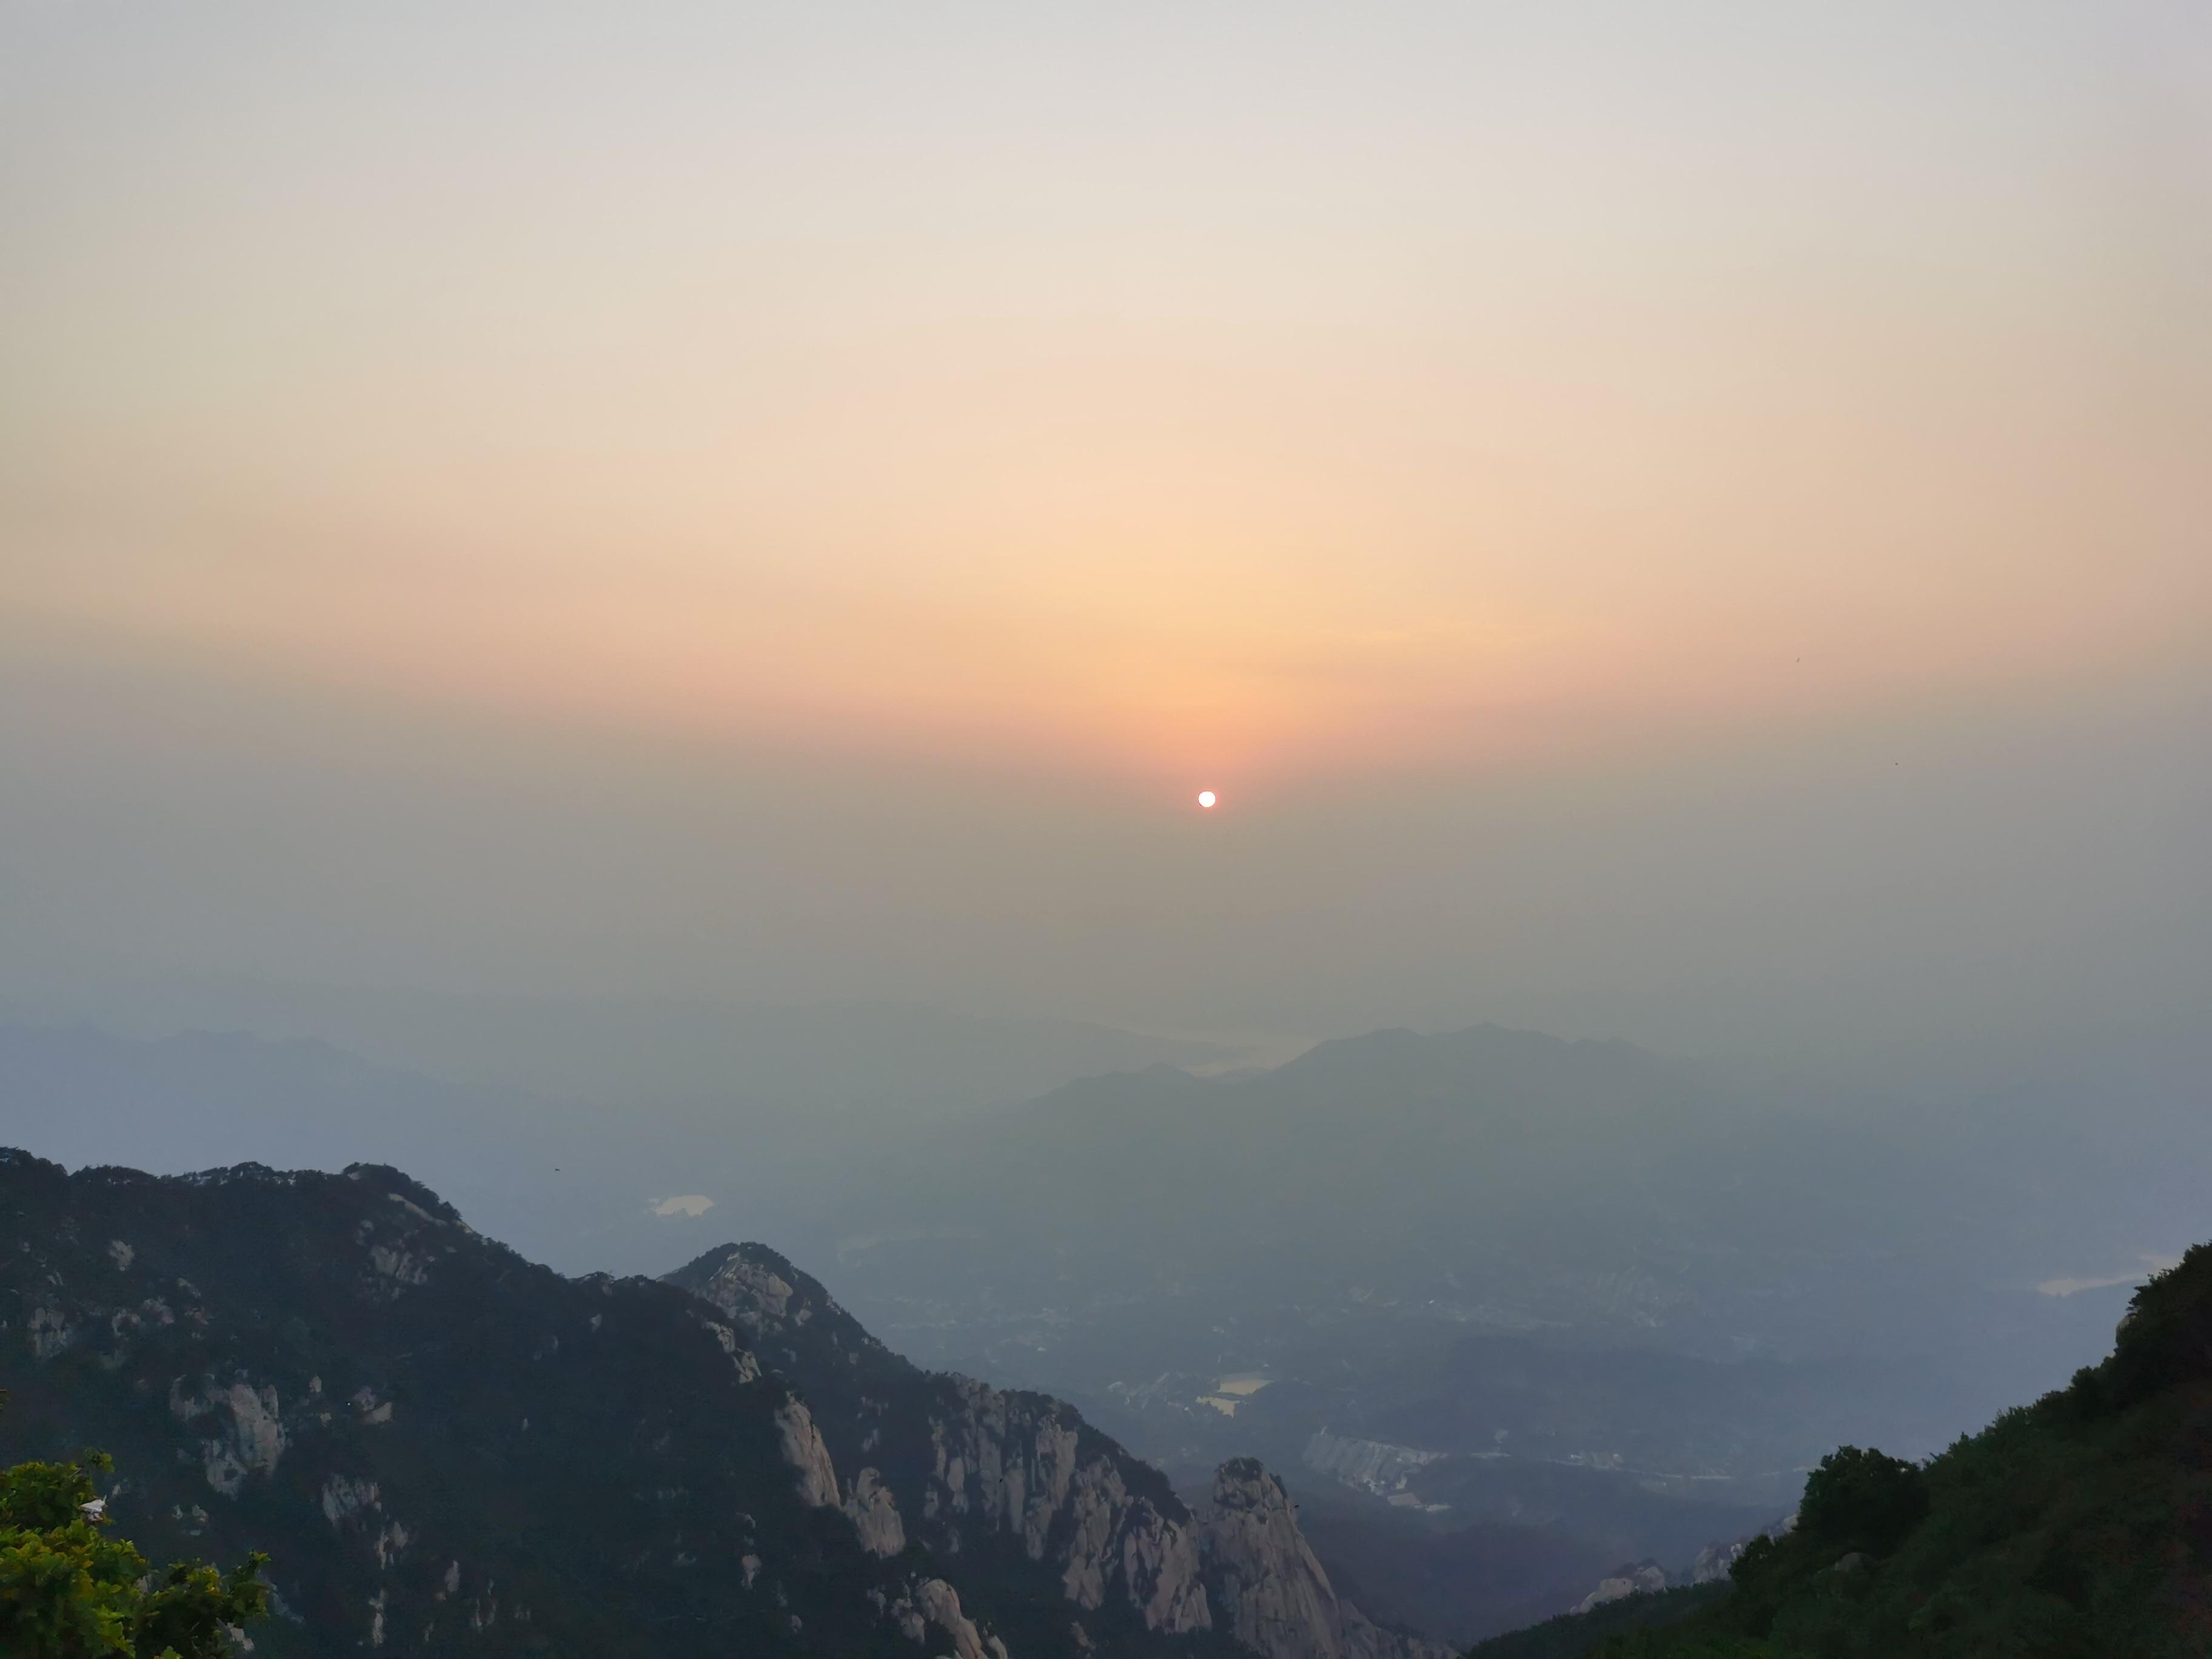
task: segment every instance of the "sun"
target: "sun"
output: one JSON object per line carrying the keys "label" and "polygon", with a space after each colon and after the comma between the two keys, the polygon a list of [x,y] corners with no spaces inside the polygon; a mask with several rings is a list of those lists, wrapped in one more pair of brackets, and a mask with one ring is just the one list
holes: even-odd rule
{"label": "sun", "polygon": [[1200,791],[1197,796],[1198,805],[1203,809],[1211,809],[1216,805],[1217,796],[1213,791],[1207,789]]}

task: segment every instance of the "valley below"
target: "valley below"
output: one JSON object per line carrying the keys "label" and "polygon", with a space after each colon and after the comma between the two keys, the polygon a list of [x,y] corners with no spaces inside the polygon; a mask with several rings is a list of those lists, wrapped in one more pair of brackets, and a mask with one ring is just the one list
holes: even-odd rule
{"label": "valley below", "polygon": [[[1322,1046],[1282,1066],[1212,1078],[1160,1065],[1081,1080],[1037,1097],[898,1124],[860,1106],[757,1134],[690,1106],[686,1157],[494,1080],[455,1086],[309,1046],[228,1038],[169,1045],[21,1032],[0,1044],[14,1133],[34,1143],[66,1103],[69,1137],[189,1146],[230,1134],[242,1107],[282,1126],[274,1144],[330,1162],[346,1146],[401,1156],[579,1278],[501,1257],[544,1290],[550,1358],[560,1300],[648,1282],[580,1273],[597,1249],[650,1267],[722,1309],[738,1371],[788,1375],[821,1437],[824,1468],[811,1490],[859,1543],[852,1592],[916,1608],[921,1568],[884,1577],[919,1540],[942,1556],[956,1486],[938,1425],[1010,1404],[915,1406],[899,1437],[871,1417],[906,1390],[984,1389],[974,1401],[1037,1401],[1108,1459],[1121,1492],[1095,1524],[1060,1499],[1001,1576],[933,1571],[971,1605],[989,1597],[1010,1652],[1056,1651],[1071,1638],[1046,1610],[1075,1595],[1093,1644],[1174,1636],[1201,1590],[1216,1633],[1255,1593],[1202,1549],[1203,1516],[1241,1505],[1300,1613],[1267,1614],[1270,1659],[1460,1647],[1638,1586],[1717,1577],[1743,1540],[1781,1526],[1817,1462],[1841,1443],[1921,1458],[2101,1353],[2140,1274],[2111,1267],[2179,1253],[2211,1167],[2197,1037],[2159,1030],[1915,1098],[1850,1096],[1848,1115],[1808,1108],[1632,1048],[1482,1028],[1437,1037],[1390,1032]],[[276,1388],[280,1438],[321,1432],[289,1419],[320,1373],[283,1370],[371,1276],[280,1310],[262,1291],[205,1316],[237,1330],[227,1358],[179,1383],[219,1422],[189,1431],[256,1476],[230,1389]],[[21,1405],[11,1442],[93,1431],[165,1471],[179,1455],[100,1377],[131,1365],[144,1312],[94,1299],[109,1335],[52,1352],[119,1417],[55,1394],[52,1365],[9,1362]],[[85,1256],[52,1295],[25,1279],[16,1294],[65,1311],[143,1192],[213,1208],[331,1178],[241,1173],[146,1188],[104,1174],[90,1188],[125,1209],[54,1235]],[[356,1358],[377,1402],[436,1386],[397,1337]],[[766,1481],[809,1456],[768,1412]],[[659,1382],[625,1372],[634,1443]],[[339,1571],[357,1625],[383,1580]],[[667,1531],[667,1559],[698,1555],[696,1519]],[[1034,1467],[1008,1516],[1064,1479]],[[1127,1528],[1138,1501],[1185,1542]],[[166,1509],[218,1516],[186,1479]],[[509,1415],[542,1425],[524,1367]],[[405,1308],[429,1304],[403,1270],[389,1288]],[[444,1217],[409,1176],[402,1209]],[[718,1261],[752,1287],[739,1295],[702,1265]],[[330,1480],[394,1481],[333,1465]]]}

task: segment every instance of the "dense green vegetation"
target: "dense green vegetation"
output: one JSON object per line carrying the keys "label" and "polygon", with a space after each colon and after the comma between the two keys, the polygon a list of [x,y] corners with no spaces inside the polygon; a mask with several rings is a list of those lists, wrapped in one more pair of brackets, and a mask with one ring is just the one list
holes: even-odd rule
{"label": "dense green vegetation", "polygon": [[1603,1659],[2086,1659],[2106,1655],[2147,1659],[2212,1651],[2212,1249],[2202,1244],[2137,1292],[2106,1362],[2079,1372],[2069,1388],[2010,1413],[1921,1467],[1850,1447],[1829,1456],[1810,1480],[1793,1529],[1753,1544],[1737,1562],[1728,1596],[1677,1620],[1620,1634],[1561,1629],[1553,1647],[1511,1647],[1512,1637],[1474,1650],[1486,1659],[1587,1652]]}
{"label": "dense green vegetation", "polygon": [[179,1562],[155,1575],[137,1547],[113,1534],[91,1476],[112,1467],[106,1455],[90,1451],[74,1462],[25,1462],[0,1471],[0,1652],[22,1659],[210,1659],[228,1652],[227,1632],[266,1616],[268,1592],[258,1577],[266,1558],[255,1554],[227,1576],[198,1562]]}

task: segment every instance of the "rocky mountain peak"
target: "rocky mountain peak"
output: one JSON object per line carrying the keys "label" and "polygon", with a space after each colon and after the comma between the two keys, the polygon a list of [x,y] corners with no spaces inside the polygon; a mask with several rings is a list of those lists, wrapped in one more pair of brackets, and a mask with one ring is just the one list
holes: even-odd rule
{"label": "rocky mountain peak", "polygon": [[665,1280],[716,1306],[744,1330],[769,1363],[804,1367],[826,1360],[852,1367],[865,1355],[872,1372],[887,1364],[907,1372],[914,1369],[887,1350],[839,1304],[823,1285],[766,1244],[725,1243],[664,1277]]}
{"label": "rocky mountain peak", "polygon": [[763,1245],[724,1245],[662,1281],[558,1275],[473,1232],[449,1205],[396,1169],[362,1164],[337,1175],[241,1166],[184,1178],[61,1167],[0,1150],[0,1385],[13,1394],[0,1457],[63,1456],[89,1443],[113,1450],[126,1478],[107,1495],[116,1516],[156,1559],[266,1548],[286,1616],[254,1639],[276,1659],[394,1644],[409,1651],[534,1652],[557,1630],[562,1650],[617,1654],[895,1652],[917,1632],[970,1659],[1084,1650],[1134,1659],[1248,1650],[1268,1659],[1430,1659],[1430,1650],[1374,1626],[1338,1597],[1304,1541],[1281,1482],[1251,1459],[1223,1466],[1205,1515],[1193,1516],[1161,1474],[1052,1397],[919,1369],[874,1340],[813,1279]]}
{"label": "rocky mountain peak", "polygon": [[1238,1642],[1270,1659],[1449,1659],[1449,1650],[1376,1626],[1339,1595],[1296,1522],[1296,1505],[1281,1482],[1256,1459],[1239,1456],[1218,1466],[1208,1498],[1195,1516],[1204,1577],[1215,1599],[1218,1620]]}

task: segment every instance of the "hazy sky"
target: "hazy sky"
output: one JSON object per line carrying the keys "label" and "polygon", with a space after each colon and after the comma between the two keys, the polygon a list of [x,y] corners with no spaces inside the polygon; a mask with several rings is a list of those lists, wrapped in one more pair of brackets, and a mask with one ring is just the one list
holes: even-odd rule
{"label": "hazy sky", "polygon": [[0,0],[0,969],[244,973],[483,989],[928,998],[1195,1030],[1335,1031],[1379,1020],[1502,1017],[1696,1042],[2203,1005],[2211,987],[2212,11],[2172,3],[1246,6],[223,5]]}

